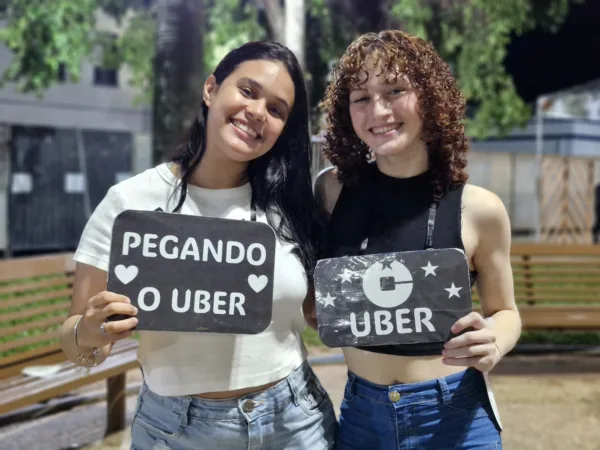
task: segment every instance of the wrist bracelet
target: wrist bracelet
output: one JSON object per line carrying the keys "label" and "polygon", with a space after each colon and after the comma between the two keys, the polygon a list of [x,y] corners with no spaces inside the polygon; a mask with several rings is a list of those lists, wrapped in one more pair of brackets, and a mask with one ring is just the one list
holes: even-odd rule
{"label": "wrist bracelet", "polygon": [[100,350],[98,347],[94,347],[92,351],[91,355],[84,355],[80,352],[78,344],[78,336],[77,332],[78,326],[84,315],[80,315],[76,321],[74,328],[74,337],[75,345],[77,350],[77,354],[75,362],[77,365],[89,368],[97,366],[99,364],[97,359],[100,352]]}

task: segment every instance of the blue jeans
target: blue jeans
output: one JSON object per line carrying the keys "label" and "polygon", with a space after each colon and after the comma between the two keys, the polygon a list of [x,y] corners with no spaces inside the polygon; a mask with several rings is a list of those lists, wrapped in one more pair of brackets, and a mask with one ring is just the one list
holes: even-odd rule
{"label": "blue jeans", "polygon": [[187,396],[166,397],[154,394],[144,383],[140,392],[132,427],[132,450],[186,450],[190,449],[225,450],[323,450],[333,448],[337,423],[332,402],[309,365],[305,362],[280,383],[266,390],[234,399],[216,400]]}
{"label": "blue jeans", "polygon": [[463,372],[443,378],[423,382],[386,386],[376,385],[350,372],[341,407],[340,426],[337,438],[336,450],[394,450],[417,449],[447,450],[466,449],[502,449],[500,429],[491,408],[482,373],[471,368]]}

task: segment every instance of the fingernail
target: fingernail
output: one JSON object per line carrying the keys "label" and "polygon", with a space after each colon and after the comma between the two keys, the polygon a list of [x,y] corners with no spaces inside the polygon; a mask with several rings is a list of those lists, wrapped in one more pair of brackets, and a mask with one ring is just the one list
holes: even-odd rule
{"label": "fingernail", "polygon": [[131,302],[130,298],[126,298],[127,303],[131,303]]}
{"label": "fingernail", "polygon": [[137,314],[138,313],[138,309],[135,307],[133,307],[134,311],[134,314]]}

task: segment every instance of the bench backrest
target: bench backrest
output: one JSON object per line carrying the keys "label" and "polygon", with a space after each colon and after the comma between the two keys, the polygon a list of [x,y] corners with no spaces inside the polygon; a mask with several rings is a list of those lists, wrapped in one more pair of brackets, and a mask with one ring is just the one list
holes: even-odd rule
{"label": "bench backrest", "polygon": [[522,245],[514,245],[511,252],[513,269],[515,281],[515,294],[520,301],[528,305],[541,304],[596,305],[600,307],[600,246],[588,245]]}
{"label": "bench backrest", "polygon": [[[51,255],[0,260],[0,374],[7,368],[49,355],[61,353],[58,338],[58,329],[66,317],[72,293],[74,265],[71,252]],[[511,250],[511,262],[513,270],[516,300],[519,306],[539,308],[565,306],[572,310],[579,308],[583,311],[589,311],[590,307],[600,309],[600,246],[584,245],[514,244]],[[474,301],[478,301],[477,292],[474,288]]]}
{"label": "bench backrest", "polygon": [[73,281],[74,264],[72,252],[44,256],[26,257],[0,260],[0,373],[12,366],[22,364],[32,359],[37,359],[48,355],[61,353],[58,339],[60,326],[65,319],[70,305]]}
{"label": "bench backrest", "polygon": [[[600,245],[565,245],[541,244],[514,244],[511,249],[511,263],[513,272],[516,302],[520,307],[527,310],[526,326],[546,328],[551,321],[553,328],[600,328],[598,317],[600,310]],[[556,313],[561,309],[566,312],[568,307],[570,317],[565,314],[563,318]],[[478,301],[477,293],[475,288],[473,300]],[[553,313],[553,317],[549,322],[548,317],[549,312]]]}

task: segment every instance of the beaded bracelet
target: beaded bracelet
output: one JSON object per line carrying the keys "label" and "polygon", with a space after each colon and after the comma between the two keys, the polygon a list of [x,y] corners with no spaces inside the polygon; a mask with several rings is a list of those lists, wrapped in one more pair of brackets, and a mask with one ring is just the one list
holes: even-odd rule
{"label": "beaded bracelet", "polygon": [[75,362],[77,365],[89,368],[97,366],[99,364],[97,360],[98,356],[100,353],[100,349],[97,347],[94,348],[91,355],[84,355],[79,352],[77,330],[79,324],[84,315],[80,315],[77,320],[74,326],[74,333],[75,345],[77,349],[77,354]]}

